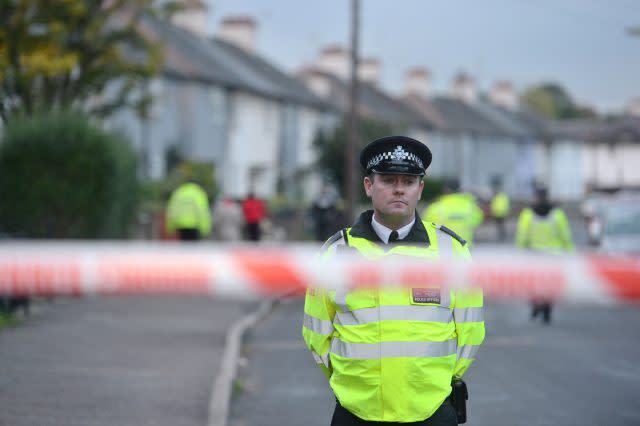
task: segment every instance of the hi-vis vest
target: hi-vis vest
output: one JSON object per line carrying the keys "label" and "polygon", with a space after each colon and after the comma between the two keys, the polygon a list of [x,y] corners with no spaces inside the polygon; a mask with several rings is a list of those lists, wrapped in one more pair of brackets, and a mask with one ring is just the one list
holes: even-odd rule
{"label": "hi-vis vest", "polygon": [[491,201],[490,206],[491,214],[496,218],[505,218],[509,214],[510,206],[509,198],[505,192],[500,192],[495,195]]}
{"label": "hi-vis vest", "polygon": [[524,208],[519,217],[516,234],[516,243],[518,247],[553,254],[559,254],[565,252],[573,251],[573,245],[570,228],[567,218],[563,210],[556,208],[551,209],[549,213],[545,216],[538,215],[530,208]]}
{"label": "hi-vis vest", "polygon": [[201,236],[207,236],[211,231],[211,215],[206,192],[197,184],[188,182],[177,188],[172,194],[168,202],[166,214],[166,230],[169,232],[174,232],[178,229],[197,229]]}
{"label": "hi-vis vest", "polygon": [[481,208],[477,204],[474,197],[470,194],[464,193],[445,194],[439,198],[428,206],[424,211],[422,215],[423,220],[440,224],[452,229],[455,233],[459,235],[471,245],[473,244],[474,233],[476,228],[481,225],[484,219],[484,214]]}
{"label": "hi-vis vest", "polygon": [[[480,290],[456,291],[429,287],[424,288],[360,289],[350,292],[309,290],[306,297],[302,335],[315,360],[328,377],[330,385],[341,405],[360,418],[371,421],[402,422],[420,421],[430,417],[450,394],[453,375],[461,377],[474,360],[475,353],[484,339],[483,296]],[[466,259],[470,257],[468,249],[449,229],[416,219],[415,227],[425,234],[425,241],[421,242],[401,240],[399,245],[389,246],[353,232],[358,226],[341,231],[327,242],[323,256],[331,257],[344,248],[354,249],[361,255],[374,259],[392,255],[416,256],[429,260],[454,256]]]}

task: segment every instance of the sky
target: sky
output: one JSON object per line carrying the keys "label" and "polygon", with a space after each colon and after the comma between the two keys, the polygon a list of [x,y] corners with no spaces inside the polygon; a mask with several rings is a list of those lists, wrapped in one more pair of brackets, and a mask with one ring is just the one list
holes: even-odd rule
{"label": "sky", "polygon": [[[378,58],[382,64],[381,85],[389,92],[398,94],[402,91],[404,75],[408,68],[419,66],[428,68],[432,74],[433,94],[446,93],[455,75],[463,70],[474,77],[479,90],[487,91],[496,80],[510,80],[519,92],[539,83],[554,82],[561,84],[579,104],[593,107],[602,113],[620,113],[631,98],[640,96],[640,36],[630,36],[626,29],[640,26],[640,0],[361,0],[360,55]],[[320,49],[330,44],[340,44],[346,47],[350,44],[350,0],[209,0],[209,30],[214,34],[220,20],[225,16],[250,15],[258,22],[257,52],[289,73],[315,60]]]}

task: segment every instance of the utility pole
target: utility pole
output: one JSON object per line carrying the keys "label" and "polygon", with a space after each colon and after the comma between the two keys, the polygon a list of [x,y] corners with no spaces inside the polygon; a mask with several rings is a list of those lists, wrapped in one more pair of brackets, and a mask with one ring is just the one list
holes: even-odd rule
{"label": "utility pole", "polygon": [[[142,179],[150,179],[151,173],[150,167],[151,163],[150,158],[149,124],[150,116],[150,110],[153,105],[147,105],[141,110],[139,116],[141,125],[140,130],[140,136],[141,140],[140,149],[142,168]],[[149,81],[145,80],[142,84],[142,98],[148,98],[150,95]]]}
{"label": "utility pole", "polygon": [[348,137],[346,149],[345,172],[346,216],[349,223],[354,219],[355,206],[356,202],[356,163],[355,159],[356,153],[356,149],[359,145],[359,126],[357,106],[358,102],[357,96],[358,78],[357,72],[358,64],[358,45],[360,0],[351,0],[351,64],[349,100],[349,114]]}

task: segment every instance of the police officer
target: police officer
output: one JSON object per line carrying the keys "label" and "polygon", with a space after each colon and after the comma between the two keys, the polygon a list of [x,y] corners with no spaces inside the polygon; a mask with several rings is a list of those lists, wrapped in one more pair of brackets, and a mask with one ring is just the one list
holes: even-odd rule
{"label": "police officer", "polygon": [[444,190],[444,194],[426,208],[423,213],[422,218],[427,221],[441,224],[446,226],[454,231],[464,239],[469,245],[473,244],[474,233],[476,228],[482,224],[484,217],[482,209],[478,206],[474,196],[469,193],[459,192],[459,180],[452,178],[445,181]]}
{"label": "police officer", "polygon": [[172,233],[177,232],[180,240],[187,241],[194,241],[209,235],[211,231],[211,216],[207,194],[201,186],[194,182],[186,182],[173,191],[167,205],[165,224],[167,232]]}
{"label": "police officer", "polygon": [[[573,251],[573,243],[569,224],[565,211],[549,202],[547,188],[539,185],[536,189],[536,200],[532,206],[523,209],[518,218],[516,234],[516,245],[520,248],[553,255],[559,255]],[[550,300],[537,299],[532,301],[531,319],[534,320],[538,314],[542,314],[544,324],[550,324],[552,305]]]}
{"label": "police officer", "polygon": [[508,195],[502,189],[502,182],[500,178],[495,178],[492,183],[494,195],[490,203],[490,210],[496,224],[498,241],[503,242],[506,238],[506,220],[510,210],[510,201]]}
{"label": "police officer", "polygon": [[[331,426],[384,424],[457,425],[456,413],[450,402],[452,380],[460,378],[471,364],[484,337],[483,299],[481,290],[456,291],[425,284],[421,288],[361,289],[350,291],[309,290],[306,295],[302,334],[317,363],[326,375],[337,400]],[[446,258],[470,258],[466,242],[448,228],[421,220],[415,209],[424,187],[423,176],[433,157],[430,150],[419,141],[404,136],[390,136],[370,142],[361,152],[360,163],[365,171],[364,189],[374,208],[364,212],[353,226],[337,232],[324,244],[322,256],[326,259],[339,255],[344,250],[372,259],[381,259],[390,256],[420,257],[428,261]]]}

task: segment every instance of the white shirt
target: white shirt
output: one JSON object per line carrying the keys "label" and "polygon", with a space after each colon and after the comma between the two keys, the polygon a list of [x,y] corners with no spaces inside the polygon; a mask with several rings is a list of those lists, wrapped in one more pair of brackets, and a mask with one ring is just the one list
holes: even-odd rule
{"label": "white shirt", "polygon": [[[372,226],[374,230],[381,240],[387,244],[388,244],[390,235],[393,230],[381,224],[375,220],[375,216],[372,216]],[[413,220],[408,224],[397,230],[399,236],[398,240],[404,239],[408,234],[411,228],[415,222],[415,215]]]}

